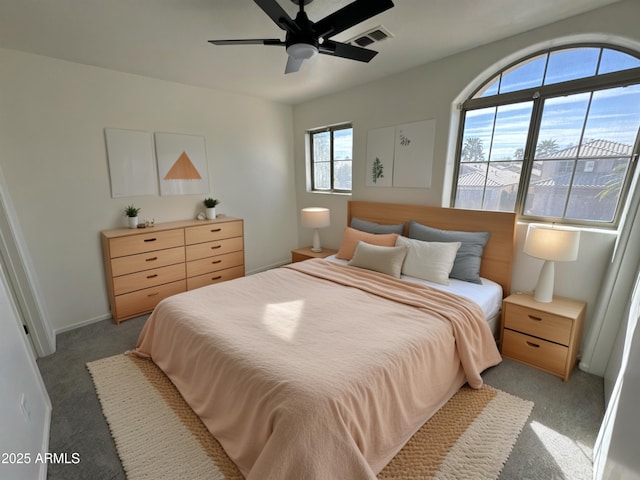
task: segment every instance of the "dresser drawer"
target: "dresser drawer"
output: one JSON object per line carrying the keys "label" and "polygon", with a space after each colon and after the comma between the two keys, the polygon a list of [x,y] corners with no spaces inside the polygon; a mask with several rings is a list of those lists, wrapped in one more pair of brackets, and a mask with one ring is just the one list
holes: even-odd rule
{"label": "dresser drawer", "polygon": [[550,313],[523,307],[518,305],[507,303],[505,310],[505,328],[516,330],[537,337],[541,338],[564,345],[569,345],[571,336],[571,331],[573,323],[571,319],[560,316]]}
{"label": "dresser drawer", "polygon": [[119,320],[135,316],[152,311],[161,300],[175,294],[186,291],[186,280],[178,281],[122,295],[116,296],[115,300],[117,316]]}
{"label": "dresser drawer", "polygon": [[191,261],[212,256],[215,256],[243,250],[243,237],[235,237],[237,238],[232,238],[186,246],[186,260]]}
{"label": "dresser drawer", "polygon": [[185,228],[185,240],[188,245],[218,240],[227,238],[243,236],[243,221],[231,221],[229,222],[225,222],[213,223],[201,226]]}
{"label": "dresser drawer", "polygon": [[187,281],[187,286],[188,290],[191,290],[205,286],[237,278],[244,276],[244,266],[238,266],[223,270],[222,270],[207,274],[188,278]]}
{"label": "dresser drawer", "polygon": [[238,251],[230,253],[211,257],[204,258],[197,260],[191,261],[186,264],[187,277],[191,277],[226,269],[232,267],[244,265],[244,255],[243,251]]}
{"label": "dresser drawer", "polygon": [[172,230],[160,231],[149,233],[132,235],[110,239],[109,244],[109,249],[111,258],[126,256],[175,247],[184,245],[184,229],[176,229]]}
{"label": "dresser drawer", "polygon": [[564,376],[568,352],[568,348],[557,344],[536,338],[520,333],[505,329],[503,334],[502,347],[502,355],[509,358],[534,366],[553,374]]}
{"label": "dresser drawer", "polygon": [[127,274],[151,269],[185,262],[185,250],[183,246],[168,249],[117,258],[111,259],[111,270],[113,276],[119,276]]}
{"label": "dresser drawer", "polygon": [[185,279],[185,265],[182,263],[125,275],[113,278],[114,290],[114,294],[119,295],[151,287]]}

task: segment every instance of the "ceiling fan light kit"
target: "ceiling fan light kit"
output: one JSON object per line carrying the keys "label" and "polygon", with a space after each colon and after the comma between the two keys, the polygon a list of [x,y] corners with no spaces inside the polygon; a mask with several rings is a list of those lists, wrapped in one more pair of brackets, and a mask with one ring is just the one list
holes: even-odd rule
{"label": "ceiling fan light kit", "polygon": [[359,46],[335,41],[330,38],[394,6],[392,0],[357,0],[316,22],[310,21],[304,9],[304,5],[309,3],[313,0],[290,0],[294,3],[299,5],[299,10],[294,21],[275,0],[253,0],[286,34],[285,40],[273,39],[208,40],[215,45],[256,45],[285,46],[288,57],[285,74],[297,72],[305,60],[310,60],[319,53],[368,63],[378,52]]}

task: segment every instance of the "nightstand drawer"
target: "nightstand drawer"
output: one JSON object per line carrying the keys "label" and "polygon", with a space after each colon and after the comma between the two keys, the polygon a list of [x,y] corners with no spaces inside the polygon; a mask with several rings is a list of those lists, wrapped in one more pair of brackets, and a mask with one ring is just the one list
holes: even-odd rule
{"label": "nightstand drawer", "polygon": [[234,237],[239,237],[243,236],[243,221],[230,221],[226,222],[213,223],[206,225],[195,227],[190,227],[185,230],[185,235],[186,245],[194,244]]}
{"label": "nightstand drawer", "polygon": [[211,257],[203,258],[198,260],[187,262],[187,277],[192,277],[209,273],[237,266],[242,266],[244,263],[244,255],[243,251],[238,251],[230,253]]}
{"label": "nightstand drawer", "polygon": [[505,316],[505,328],[519,331],[533,336],[564,345],[569,345],[571,336],[571,331],[573,323],[571,319],[559,316],[554,314],[520,306],[509,303],[506,303]]}
{"label": "nightstand drawer", "polygon": [[505,329],[503,333],[502,354],[504,356],[541,369],[557,375],[564,376],[567,360],[568,348],[557,344]]}

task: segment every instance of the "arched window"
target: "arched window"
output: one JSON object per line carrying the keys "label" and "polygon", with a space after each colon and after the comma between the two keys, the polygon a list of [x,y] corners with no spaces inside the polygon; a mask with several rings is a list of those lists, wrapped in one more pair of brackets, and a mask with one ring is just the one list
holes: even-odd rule
{"label": "arched window", "polygon": [[514,211],[525,217],[570,223],[616,227],[633,176],[639,147],[638,135],[640,124],[640,55],[611,47],[584,45],[540,52],[504,69],[485,83],[462,104],[452,199],[453,207],[487,210]]}

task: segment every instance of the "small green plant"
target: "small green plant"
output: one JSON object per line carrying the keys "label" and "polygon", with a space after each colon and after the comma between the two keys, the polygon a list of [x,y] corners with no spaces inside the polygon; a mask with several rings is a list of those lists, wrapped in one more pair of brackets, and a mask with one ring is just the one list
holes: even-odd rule
{"label": "small green plant", "polygon": [[206,198],[205,200],[204,198],[204,204],[206,208],[212,208],[216,207],[216,205],[220,203],[217,199],[210,198]]}
{"label": "small green plant", "polygon": [[133,205],[130,205],[125,208],[124,213],[129,217],[137,217],[139,212],[142,208],[138,208]]}

